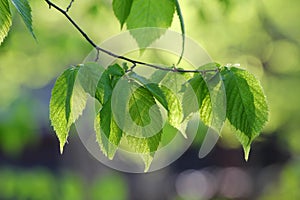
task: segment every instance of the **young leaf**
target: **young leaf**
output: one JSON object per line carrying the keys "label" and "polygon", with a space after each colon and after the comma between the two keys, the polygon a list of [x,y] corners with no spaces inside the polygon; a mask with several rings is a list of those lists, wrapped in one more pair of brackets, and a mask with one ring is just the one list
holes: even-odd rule
{"label": "young leaf", "polygon": [[162,85],[161,88],[166,98],[168,105],[169,110],[168,115],[168,121],[170,125],[175,127],[176,128],[180,129],[181,123],[183,118],[183,114],[181,102],[176,94],[177,93],[175,93],[166,87]]}
{"label": "young leaf", "polygon": [[[204,79],[200,74],[195,75],[192,79],[190,79],[188,83],[192,87],[188,87],[187,91],[185,91],[183,99],[183,108],[185,117],[189,116],[189,114],[199,111],[200,117],[203,123],[208,126],[215,129],[216,131],[220,130],[226,118],[225,109],[226,98],[224,92],[225,91],[220,77],[218,73],[211,74],[212,78],[205,77],[206,81]],[[198,102],[194,102],[196,98]]]}
{"label": "young leaf", "polygon": [[117,125],[113,118],[113,116],[111,108],[111,102],[110,100],[105,103],[100,111],[97,115],[95,121],[95,125],[96,135],[97,141],[101,149],[105,156],[106,156],[110,159],[114,159],[113,158],[120,142],[122,135],[122,131]]}
{"label": "young leaf", "polygon": [[[202,104],[204,100],[205,99],[209,98],[209,92],[206,83],[200,74],[198,74],[188,81],[188,84],[192,87],[187,87],[186,91],[184,92],[183,99],[183,108],[184,118],[188,117],[191,113],[193,113],[198,112],[201,108]],[[194,101],[197,99],[197,102]],[[205,101],[208,103],[211,103],[209,102]],[[196,98],[193,97],[196,96]]]}
{"label": "young leaf", "polygon": [[[183,93],[181,93],[182,85],[187,81],[183,75],[177,73],[173,73],[171,72],[167,74],[166,74],[161,81],[160,86],[166,97],[166,98],[168,105],[169,110],[168,115],[168,122],[173,126],[176,128],[180,129],[181,124],[184,116],[183,113],[182,103]],[[183,131],[182,133],[185,138],[186,136],[184,132]]]}
{"label": "young leaf", "polygon": [[97,86],[95,97],[101,104],[105,104],[111,97],[113,89],[113,88],[120,78],[120,77],[124,75],[125,72],[124,71],[119,65],[115,64],[108,67],[102,74]]}
{"label": "young leaf", "polygon": [[126,20],[130,13],[131,8],[133,0],[113,0],[112,4],[114,13],[117,18],[119,21],[121,25],[121,30]]}
{"label": "young leaf", "polygon": [[112,76],[119,76],[119,77],[124,75],[125,73],[124,69],[117,64],[113,64],[115,65],[112,65],[107,68],[108,73]]}
{"label": "young leaf", "polygon": [[100,111],[97,115],[95,121],[96,138],[101,150],[109,159],[113,159],[114,156],[120,142],[122,135],[122,130],[118,126],[113,117],[111,106],[111,98],[114,86],[125,72],[119,65],[115,64],[108,67],[102,74],[97,86],[95,98],[99,100],[99,102],[103,105]]}
{"label": "young leaf", "polygon": [[154,131],[159,129],[158,128],[162,123],[162,117],[159,108],[156,103],[154,98],[150,92],[144,87],[142,86],[138,86],[136,83],[131,85],[131,95],[129,101],[129,113],[132,119],[135,124],[133,127],[137,127],[130,130],[141,137],[147,137],[152,136]]}
{"label": "young leaf", "polygon": [[8,0],[0,0],[0,46],[1,44],[8,33],[12,23],[10,9],[9,5]]}
{"label": "young leaf", "polygon": [[158,133],[150,137],[145,138],[130,136],[132,135],[126,135],[126,139],[129,146],[133,149],[135,153],[143,154],[152,153],[156,151],[159,145],[161,138],[161,132]]}
{"label": "young leaf", "polygon": [[145,172],[149,170],[151,163],[154,157],[155,151],[157,150],[161,140],[161,132],[158,133],[150,137],[140,138],[129,135],[126,136],[126,140],[128,144],[129,147],[136,153],[140,154],[144,161],[145,165]]}
{"label": "young leaf", "polygon": [[137,42],[140,48],[143,49],[149,46],[153,42],[161,36],[166,31],[163,29],[148,29],[132,30],[132,29],[152,27],[163,28],[167,28],[171,25],[175,9],[174,1],[170,0],[134,0],[132,4],[131,11],[126,21],[127,27],[130,31],[130,32]]}
{"label": "young leaf", "polygon": [[57,79],[52,91],[52,95],[50,101],[50,117],[51,123],[53,127],[60,142],[60,152],[63,153],[63,148],[67,140],[69,130],[71,126],[81,114],[84,109],[86,104],[87,96],[85,92],[79,83],[80,82],[75,83],[79,67],[71,67],[63,72]]}
{"label": "young leaf", "polygon": [[36,38],[34,32],[33,33],[32,23],[31,8],[27,0],[11,0],[13,4],[22,18],[27,28],[33,37],[34,38]]}
{"label": "young leaf", "polygon": [[93,97],[96,97],[99,92],[98,90],[97,92],[97,86],[100,79],[104,71],[104,68],[97,63],[91,62],[89,63],[87,63],[79,65],[78,78],[80,82],[80,83],[85,91],[87,93]]}
{"label": "young leaf", "polygon": [[101,104],[105,104],[111,97],[112,93],[112,89],[113,89],[111,84],[111,80],[108,72],[105,70],[102,75],[98,83],[96,91],[95,97]]}
{"label": "young leaf", "polygon": [[132,78],[144,86],[162,105],[166,110],[170,110],[168,108],[168,103],[165,95],[157,83],[151,83],[150,81],[143,77],[133,72],[131,73],[130,74],[131,79]]}
{"label": "young leaf", "polygon": [[151,75],[150,80],[151,81],[155,83],[160,83],[166,76],[169,72],[167,71],[157,70]]}
{"label": "young leaf", "polygon": [[229,121],[236,129],[240,131],[237,135],[239,140],[243,146],[245,154],[245,158],[247,161],[249,153],[251,142],[258,136],[268,119],[268,107],[266,99],[261,86],[259,82],[253,75],[248,72],[244,70],[233,67],[229,68],[225,67],[220,71],[224,80],[226,92],[227,100],[227,117]]}

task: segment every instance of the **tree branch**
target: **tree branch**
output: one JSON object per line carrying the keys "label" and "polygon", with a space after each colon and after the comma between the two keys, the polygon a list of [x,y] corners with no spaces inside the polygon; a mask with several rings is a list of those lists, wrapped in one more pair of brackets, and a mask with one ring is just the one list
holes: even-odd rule
{"label": "tree branch", "polygon": [[115,58],[129,62],[134,66],[132,69],[137,65],[140,65],[160,70],[175,72],[188,73],[200,73],[204,75],[205,73],[210,72],[219,72],[218,68],[216,69],[196,70],[188,70],[177,68],[174,65],[172,68],[168,68],[148,63],[132,59],[124,56],[118,55],[108,50],[102,48],[97,45],[96,44],[69,15],[68,12],[71,7],[74,0],[71,1],[67,9],[65,10],[64,10],[49,0],[45,0],[51,10],[52,7],[65,16],[72,25],[76,28],[89,44],[95,48],[97,52],[97,56],[96,60],[98,60],[99,54],[99,52],[102,52],[106,54]]}

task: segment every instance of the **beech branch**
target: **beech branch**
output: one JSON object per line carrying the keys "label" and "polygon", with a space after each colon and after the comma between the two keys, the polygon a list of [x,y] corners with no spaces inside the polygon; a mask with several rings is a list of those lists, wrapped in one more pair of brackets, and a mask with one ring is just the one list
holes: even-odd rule
{"label": "beech branch", "polygon": [[110,56],[121,60],[126,61],[132,64],[131,70],[137,66],[138,65],[140,65],[160,70],[175,72],[186,73],[200,73],[204,75],[205,73],[212,72],[218,72],[219,70],[218,68],[214,69],[198,70],[189,70],[178,68],[177,69],[174,65],[172,68],[168,68],[137,60],[132,59],[121,55],[116,54],[97,45],[87,34],[71,17],[68,13],[68,12],[71,7],[74,0],[72,0],[66,10],[63,9],[54,3],[49,0],[45,0],[49,7],[49,9],[53,8],[59,12],[67,18],[67,19],[75,28],[85,39],[92,47],[96,49],[97,53],[96,61],[98,60],[99,56],[99,52],[102,52]]}

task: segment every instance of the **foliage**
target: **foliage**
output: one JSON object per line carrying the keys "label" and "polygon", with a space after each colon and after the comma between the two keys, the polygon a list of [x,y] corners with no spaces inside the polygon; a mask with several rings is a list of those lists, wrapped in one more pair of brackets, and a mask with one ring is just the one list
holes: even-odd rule
{"label": "foliage", "polygon": [[237,136],[239,140],[243,146],[245,151],[245,158],[247,161],[250,148],[250,145],[254,138],[257,137],[268,119],[268,109],[267,102],[259,82],[255,78],[254,76],[246,71],[233,67],[229,69],[227,68],[222,69],[221,72],[224,82],[226,91],[227,103],[227,117],[230,123],[238,130]]}
{"label": "foliage", "polygon": [[[0,44],[2,43],[4,39],[7,35],[12,22],[10,11],[10,5],[8,0],[1,0],[0,3]],[[32,27],[32,23],[31,8],[27,0],[11,0],[11,2],[14,6],[22,18],[27,28],[32,35],[34,38],[35,36]]]}
{"label": "foliage", "polygon": [[[173,77],[180,73],[189,73],[176,67],[170,69],[164,78],[156,85],[146,84],[150,81],[128,69],[115,64],[105,69],[95,63],[87,63],[66,69],[58,78],[53,88],[50,106],[50,119],[59,139],[61,153],[67,140],[69,130],[72,124],[78,119],[85,107],[88,93],[98,100],[102,107],[98,112],[95,121],[95,128],[98,142],[101,149],[108,158],[113,158],[119,144],[124,140],[132,151],[142,155],[148,170],[155,152],[158,148],[164,131],[157,131],[155,135],[149,136],[148,132],[143,132],[143,128],[152,123],[154,119],[161,121],[158,106],[162,106],[168,114],[168,124],[174,128],[179,128],[180,124],[189,119],[190,113],[199,112],[204,123],[209,126],[217,114],[212,112],[213,101],[211,102],[207,84],[202,75],[203,70],[194,71],[194,76],[190,79],[186,79],[186,83],[191,85],[197,97],[199,109],[193,110],[185,110],[183,101],[185,92],[178,89],[183,86]],[[268,119],[268,108],[265,96],[259,82],[253,75],[246,71],[239,68],[216,65],[215,75],[220,76],[224,82],[227,101],[227,111],[226,116],[228,120],[237,130],[236,134],[245,151],[245,158],[248,158],[251,142],[258,136]],[[145,1],[137,0],[128,1],[113,0],[113,7],[114,12],[122,27],[126,25],[142,50],[146,48],[164,33],[165,29],[155,29],[136,34],[132,29],[150,27],[167,28],[171,26],[175,10],[179,17],[183,40],[183,51],[184,49],[184,37],[185,33],[182,13],[179,6],[179,2],[174,0],[149,0]],[[134,91],[129,98],[129,102],[122,102],[127,109],[123,110],[124,116],[129,113],[130,117],[135,123],[130,131],[135,132],[141,137],[132,136],[124,127],[120,127],[112,108],[114,104],[112,96],[118,82],[127,80],[127,90]],[[1,0],[0,5],[1,12],[0,41],[6,36],[11,25],[11,18],[8,0]],[[31,10],[26,0],[19,1],[13,0],[13,4],[21,16],[30,32],[34,36],[32,29]],[[84,33],[69,16],[68,12],[72,4],[73,0],[65,11],[51,2],[46,0],[48,4],[64,14],[75,27]],[[163,81],[173,81],[176,86],[174,91],[163,86]],[[83,35],[95,48],[99,53],[100,49],[84,34]],[[126,59],[135,65],[140,63]]]}
{"label": "foliage", "polygon": [[[127,83],[128,90],[135,90],[130,97],[129,102],[123,102],[128,109],[123,111],[129,113],[131,118],[138,126],[143,127],[147,126],[153,120],[161,121],[159,111],[153,114],[155,118],[151,119],[150,108],[153,112],[153,106],[158,105],[161,99],[166,100],[167,104],[166,110],[169,114],[169,124],[176,127],[176,124],[188,119],[188,114],[183,118],[182,104],[170,90],[159,84],[154,95],[150,88],[139,85],[138,82],[141,77],[136,78],[137,75],[132,76],[132,73],[125,74],[125,69],[122,69],[119,65],[115,64],[107,68],[99,79],[97,90],[98,95],[94,95],[102,105],[95,120],[95,127],[97,134],[97,140],[103,153],[111,159],[112,159],[121,140],[125,139],[133,152],[153,156],[159,145],[163,132],[159,131],[156,135],[151,137],[141,130],[132,128],[122,129],[115,121],[111,106],[117,104],[111,101],[112,95],[116,82],[120,81],[121,75],[128,80],[121,83],[123,85]],[[232,125],[238,130],[237,136],[244,148],[245,152],[245,158],[248,158],[251,143],[259,134],[268,119],[268,109],[264,93],[257,79],[247,71],[234,67],[219,67],[221,77],[224,80],[227,99],[227,118]],[[94,63],[87,63],[87,64],[67,69],[57,80],[54,87],[50,105],[50,117],[55,130],[60,140],[62,149],[67,139],[68,129],[84,108],[87,93],[83,90],[74,88],[74,79],[79,69],[84,69],[88,66],[93,66],[97,69],[102,67]],[[191,112],[199,112],[203,114],[210,115],[211,109],[205,109],[206,102],[202,101],[206,98],[208,91],[207,87],[200,75],[196,75],[192,79],[188,80],[193,86],[198,98],[199,110],[194,110]],[[138,133],[145,138],[139,138],[127,135],[132,132]],[[145,166],[149,167],[149,158]],[[77,85],[78,88],[83,88],[84,86]],[[76,114],[71,114],[73,109]],[[119,93],[122,97],[127,96]],[[85,78],[90,79],[87,75]],[[173,74],[176,72],[168,72]],[[76,108],[72,107],[73,104]]]}

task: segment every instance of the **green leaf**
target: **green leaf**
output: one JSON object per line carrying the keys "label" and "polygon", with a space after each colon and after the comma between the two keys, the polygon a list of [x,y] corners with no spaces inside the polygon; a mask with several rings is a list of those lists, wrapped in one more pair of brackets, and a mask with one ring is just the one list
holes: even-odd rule
{"label": "green leaf", "polygon": [[[183,112],[182,103],[183,93],[181,92],[182,88],[182,85],[187,81],[183,75],[177,73],[169,72],[169,73],[165,75],[161,81],[160,86],[166,97],[166,98],[168,105],[169,110],[168,111],[168,121],[171,125],[180,130],[181,128],[183,117],[184,117]],[[185,138],[186,136],[183,130],[182,133]]]}
{"label": "green leaf", "polygon": [[[189,80],[190,87],[184,94],[183,101],[183,105],[184,115],[186,119],[191,113],[199,112],[201,120],[204,124],[219,131],[225,120],[225,95],[223,94],[221,78],[218,79],[218,73],[216,73],[213,78],[207,78],[206,82],[203,77],[199,74],[195,75],[192,79]],[[194,96],[196,96],[197,102],[194,102],[195,100]]]}
{"label": "green leaf", "polygon": [[91,62],[89,63],[81,64],[77,67],[79,67],[78,76],[79,81],[86,93],[87,93],[93,97],[100,96],[99,93],[100,91],[97,90],[97,86],[100,79],[104,71],[104,68],[97,63],[93,62]]}
{"label": "green leaf", "polygon": [[[136,84],[132,84],[131,87],[131,95],[129,101],[129,113],[133,121],[140,127],[146,127],[147,125],[151,126],[152,125],[157,125],[161,124],[162,120],[162,117],[159,108],[156,103],[154,98],[150,92],[144,87]],[[140,129],[132,130],[133,131],[141,137],[147,137],[153,135],[152,131],[156,129],[153,126],[153,129],[149,128],[144,128]]]}
{"label": "green leaf", "polygon": [[124,69],[120,66],[117,64],[113,64],[115,65],[110,65],[107,69],[108,73],[112,76],[123,76],[125,73]]}
{"label": "green leaf", "polygon": [[160,144],[160,148],[162,148],[171,143],[172,141],[180,131],[179,130],[172,126],[167,122],[166,122],[162,130],[162,134]]}
{"label": "green leaf", "polygon": [[97,86],[95,98],[98,99],[101,104],[105,104],[111,97],[113,89],[115,85],[121,77],[122,76],[125,74],[124,69],[121,68],[118,64],[114,64],[114,65],[109,66],[102,74]]}
{"label": "green leaf", "polygon": [[163,92],[166,97],[167,102],[169,110],[168,113],[168,121],[170,125],[175,127],[176,128],[180,129],[181,124],[183,119],[183,114],[181,101],[180,100],[176,93],[173,92],[173,91],[162,85],[161,88]]}
{"label": "green leaf", "polygon": [[230,123],[238,130],[237,137],[243,146],[245,154],[245,159],[247,160],[249,155],[250,147],[251,143],[259,134],[266,123],[268,119],[268,107],[265,95],[259,82],[253,75],[248,72],[244,70],[233,67],[229,68],[225,67],[220,71],[224,80],[226,92],[227,100],[227,117]]}
{"label": "green leaf", "polygon": [[145,164],[145,172],[149,170],[150,166],[155,154],[156,150],[157,150],[161,140],[162,133],[160,132],[150,137],[140,138],[129,135],[126,136],[126,140],[128,144],[129,147],[136,153],[141,154]]}
{"label": "green leaf", "polygon": [[112,105],[114,105],[112,108],[115,119],[117,123],[126,135],[126,140],[121,140],[128,143],[123,145],[127,146],[142,157],[146,165],[145,170],[148,169],[153,158],[155,151],[159,144],[161,136],[161,132],[163,127],[163,121],[159,106],[157,105],[154,97],[150,91],[146,87],[142,86],[136,81],[128,76],[122,78],[118,84],[114,89],[114,92],[112,98]]}
{"label": "green leaf", "polygon": [[[213,129],[218,132],[221,130],[222,126],[226,119],[226,99],[225,90],[223,85],[222,78],[219,72],[215,72],[206,72],[204,77],[200,74],[195,74],[193,78],[191,78],[185,86],[186,88],[183,98],[183,106],[184,118],[189,117],[191,113],[199,112],[201,120],[205,125]],[[210,63],[202,66],[197,69],[202,70],[213,70],[220,65],[216,63]]]}
{"label": "green leaf", "polygon": [[112,4],[114,13],[117,18],[119,21],[121,25],[121,30],[126,20],[130,13],[131,8],[133,0],[113,0]]}
{"label": "green leaf", "polygon": [[[203,77],[199,74],[198,74],[188,81],[188,84],[192,87],[187,87],[186,91],[184,92],[183,99],[183,108],[184,118],[186,118],[192,113],[198,112],[201,109],[203,101],[206,99],[206,103],[210,104],[210,100],[208,103],[207,99],[211,99],[209,97],[209,91],[205,81],[204,81]],[[197,96],[196,97],[196,98],[193,97]],[[196,102],[194,101],[197,100]]]}
{"label": "green leaf", "polygon": [[71,126],[82,113],[84,109],[86,104],[87,96],[84,90],[81,86],[76,80],[79,67],[71,67],[62,73],[57,79],[52,91],[52,95],[50,101],[50,117],[51,123],[53,127],[60,142],[60,150],[62,154],[63,148],[67,140],[69,130]]}
{"label": "green leaf", "polygon": [[134,151],[136,153],[142,154],[155,153],[159,145],[161,138],[161,131],[153,136],[145,138],[140,138],[129,135],[126,135],[126,138],[127,142],[129,145]]}
{"label": "green leaf", "polygon": [[125,72],[117,63],[108,67],[102,74],[97,86],[95,98],[99,100],[99,102],[103,105],[100,111],[97,115],[95,121],[96,138],[101,150],[109,159],[113,159],[114,156],[120,142],[122,135],[122,130],[118,126],[113,117],[111,106],[111,98],[114,86],[117,83],[121,76],[123,76]]}
{"label": "green leaf", "polygon": [[101,150],[104,154],[106,156],[110,159],[114,159],[113,158],[120,142],[122,135],[122,130],[119,128],[114,120],[111,108],[111,102],[109,99],[103,106],[99,113],[97,114],[95,122],[96,138]]}
{"label": "green leaf", "polygon": [[161,70],[157,70],[151,75],[150,80],[151,82],[158,83],[162,81],[166,76],[166,75],[170,72]]}
{"label": "green leaf", "polygon": [[95,95],[95,97],[102,105],[106,103],[111,97],[112,93],[112,88],[113,90],[111,83],[111,79],[109,73],[105,70],[102,75],[98,83],[97,87],[97,91]]}
{"label": "green leaf", "polygon": [[33,33],[32,23],[31,8],[27,0],[11,0],[13,4],[22,18],[27,28],[33,37],[36,38],[34,32]]}
{"label": "green leaf", "polygon": [[[163,34],[165,33],[165,29],[171,26],[172,21],[175,9],[174,0],[134,0],[132,4],[131,11],[126,22],[127,27],[132,35],[136,40],[140,48],[143,49],[149,46],[153,42],[157,39]],[[131,29],[137,29],[137,28],[149,28],[145,29],[133,30]],[[149,29],[150,27],[158,27],[155,29]],[[162,29],[156,29],[158,28],[164,28]]]}
{"label": "green leaf", "polygon": [[148,80],[145,78],[133,72],[131,73],[130,74],[131,79],[132,78],[144,86],[162,105],[166,110],[170,110],[168,108],[168,103],[165,95],[157,83],[153,83]]}
{"label": "green leaf", "polygon": [[0,44],[2,43],[4,39],[7,35],[12,24],[10,9],[9,4],[7,0],[0,0]]}

